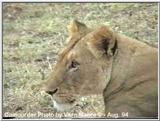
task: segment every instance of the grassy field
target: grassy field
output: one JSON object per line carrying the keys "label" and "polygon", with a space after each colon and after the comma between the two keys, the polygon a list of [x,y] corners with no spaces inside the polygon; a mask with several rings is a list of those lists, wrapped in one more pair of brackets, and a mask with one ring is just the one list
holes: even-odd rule
{"label": "grassy field", "polygon": [[[3,3],[3,88],[3,112],[4,116],[8,114],[17,113],[16,118],[55,118],[76,117],[80,117],[76,115],[59,115],[53,110],[51,100],[49,96],[45,94],[42,90],[45,82],[48,76],[52,69],[51,65],[55,66],[54,65],[56,61],[58,53],[65,45],[65,41],[68,35],[67,28],[68,25],[72,19],[76,19],[85,23],[92,28],[100,25],[101,24],[105,24],[109,26],[118,32],[124,34],[142,41],[148,42],[152,44],[158,44],[158,37],[157,32],[158,27],[157,23],[158,15],[158,7],[156,3],[86,3]],[[104,107],[102,95],[96,96],[84,97],[79,101],[77,107],[68,113],[76,114],[81,113],[88,114],[92,113],[96,114],[101,117],[104,113]],[[23,116],[19,114],[26,114],[35,113],[40,115],[32,116]],[[46,114],[49,113],[57,114],[53,116],[50,115],[45,117],[39,114],[42,113]],[[92,118],[95,116],[90,116],[88,117]]]}

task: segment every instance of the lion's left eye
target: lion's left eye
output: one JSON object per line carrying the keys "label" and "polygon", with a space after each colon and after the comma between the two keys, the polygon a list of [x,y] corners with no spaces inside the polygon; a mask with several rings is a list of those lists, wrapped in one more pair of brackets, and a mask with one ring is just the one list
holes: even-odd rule
{"label": "lion's left eye", "polygon": [[71,63],[70,68],[77,68],[77,66],[81,65],[76,61],[74,59]]}
{"label": "lion's left eye", "polygon": [[79,64],[77,61],[73,60],[71,64],[71,68],[76,68]]}

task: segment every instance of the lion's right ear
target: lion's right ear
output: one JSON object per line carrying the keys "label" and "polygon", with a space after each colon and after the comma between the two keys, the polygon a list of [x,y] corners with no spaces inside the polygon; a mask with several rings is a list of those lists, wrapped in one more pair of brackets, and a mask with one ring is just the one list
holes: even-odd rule
{"label": "lion's right ear", "polygon": [[88,30],[87,26],[84,24],[76,20],[72,20],[74,21],[71,21],[70,25],[68,27],[69,35],[72,36],[75,34],[82,34],[87,30]]}
{"label": "lion's right ear", "polygon": [[101,27],[94,31],[89,34],[89,37],[87,43],[88,48],[95,57],[98,58],[104,57],[106,56],[108,58],[112,57],[115,53],[117,49],[117,43],[116,36],[112,30],[111,30],[106,26],[101,26]]}

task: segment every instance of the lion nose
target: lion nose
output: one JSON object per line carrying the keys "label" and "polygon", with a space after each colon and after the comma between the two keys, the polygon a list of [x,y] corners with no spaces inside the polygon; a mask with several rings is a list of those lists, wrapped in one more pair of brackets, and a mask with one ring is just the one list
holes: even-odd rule
{"label": "lion nose", "polygon": [[48,94],[51,95],[55,94],[58,90],[57,87],[55,90],[50,90],[44,91]]}

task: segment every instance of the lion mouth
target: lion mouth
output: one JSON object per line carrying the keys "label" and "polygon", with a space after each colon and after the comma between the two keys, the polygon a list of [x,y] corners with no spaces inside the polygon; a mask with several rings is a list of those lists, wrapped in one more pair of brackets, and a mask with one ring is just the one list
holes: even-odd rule
{"label": "lion mouth", "polygon": [[74,100],[76,99],[72,100],[67,103],[58,103],[57,101],[53,100],[53,108],[57,110],[56,111],[60,112],[69,111],[75,106],[76,106],[76,100]]}

